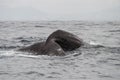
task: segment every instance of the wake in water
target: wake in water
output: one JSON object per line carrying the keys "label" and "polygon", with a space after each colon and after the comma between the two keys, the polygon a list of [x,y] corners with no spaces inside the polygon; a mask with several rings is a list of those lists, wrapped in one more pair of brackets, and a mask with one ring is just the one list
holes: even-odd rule
{"label": "wake in water", "polygon": [[[20,52],[13,50],[6,51],[8,50],[4,51],[0,51],[0,57],[6,57],[4,56],[8,57],[12,57],[16,56],[23,57],[29,57],[35,58],[39,57],[35,55],[31,55],[27,53],[23,52]],[[27,56],[27,54],[28,54],[28,55]]]}
{"label": "wake in water", "polygon": [[[16,51],[15,49],[11,50],[5,50],[5,47],[3,51],[2,49],[0,52],[0,57],[6,56],[10,57],[8,56],[14,56],[25,57],[38,58],[41,56],[47,56],[45,55],[34,55],[31,53],[26,52]],[[95,48],[104,47],[104,46],[97,42],[91,41],[89,42],[91,43],[84,43],[86,44],[82,47],[84,48],[91,48],[89,47]],[[82,54],[82,51],[80,47],[79,49],[72,51],[70,51],[66,52],[66,56],[64,57],[77,56],[78,56]],[[8,48],[7,47],[7,49],[8,49]]]}

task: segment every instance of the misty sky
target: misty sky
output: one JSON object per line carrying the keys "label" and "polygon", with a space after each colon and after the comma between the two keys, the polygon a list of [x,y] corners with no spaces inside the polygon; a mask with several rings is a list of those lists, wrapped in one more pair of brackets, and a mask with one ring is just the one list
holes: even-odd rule
{"label": "misty sky", "polygon": [[120,0],[0,0],[0,20],[28,20],[32,21],[37,20],[109,20],[107,21],[115,20],[120,21]]}

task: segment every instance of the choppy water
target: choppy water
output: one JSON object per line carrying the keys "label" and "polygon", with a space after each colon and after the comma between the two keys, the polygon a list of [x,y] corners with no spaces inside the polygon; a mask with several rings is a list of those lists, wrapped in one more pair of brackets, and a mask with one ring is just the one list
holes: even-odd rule
{"label": "choppy water", "polygon": [[[7,21],[5,22],[0,22],[0,80],[52,80],[120,80],[120,22],[98,22],[78,21],[48,21],[28,22],[11,22]],[[75,34],[76,35],[83,39],[86,44],[85,46],[76,50],[71,52],[66,52],[69,54],[63,57],[55,56],[40,55],[38,56],[32,55],[25,55],[24,53],[15,51],[16,49],[21,47],[30,45],[34,43],[42,41],[46,39],[48,35],[58,29],[60,29],[68,31]]]}

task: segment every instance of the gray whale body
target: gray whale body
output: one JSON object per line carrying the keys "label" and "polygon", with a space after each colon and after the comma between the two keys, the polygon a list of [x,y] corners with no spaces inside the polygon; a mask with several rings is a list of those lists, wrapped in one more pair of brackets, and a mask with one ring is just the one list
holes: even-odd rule
{"label": "gray whale body", "polygon": [[63,56],[65,55],[65,51],[71,51],[76,49],[82,46],[83,44],[83,43],[82,39],[78,38],[77,36],[65,31],[61,30],[58,30],[56,31],[49,35],[49,36],[45,42],[36,43],[30,46],[19,49],[19,51],[23,51],[33,53],[37,55],[50,55],[50,56],[54,55],[59,56]]}

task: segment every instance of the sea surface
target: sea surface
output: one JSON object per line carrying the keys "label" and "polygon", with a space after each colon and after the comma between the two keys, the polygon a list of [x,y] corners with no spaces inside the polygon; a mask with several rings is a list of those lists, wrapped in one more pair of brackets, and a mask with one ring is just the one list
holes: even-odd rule
{"label": "sea surface", "polygon": [[[101,22],[83,21],[0,21],[0,80],[120,80],[120,22],[116,21],[108,21],[110,22],[105,21]],[[19,52],[16,50],[22,47],[28,46],[37,42],[45,41],[50,34],[59,29],[64,30],[72,33],[78,36],[82,39],[83,39],[85,45],[78,49],[73,51],[67,52],[66,51],[67,56],[57,56],[37,55],[31,55],[28,53],[23,52]]]}

